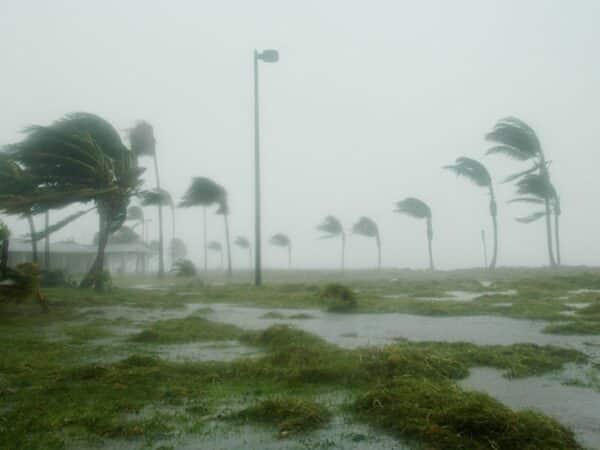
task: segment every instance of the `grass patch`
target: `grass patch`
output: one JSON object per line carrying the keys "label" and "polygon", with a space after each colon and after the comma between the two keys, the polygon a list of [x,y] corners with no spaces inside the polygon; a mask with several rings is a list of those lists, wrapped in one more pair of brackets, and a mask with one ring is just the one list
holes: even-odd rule
{"label": "grass patch", "polygon": [[312,319],[315,317],[311,315],[304,313],[299,313],[297,314],[293,314],[289,316],[289,319],[302,319],[300,320],[308,319]]}
{"label": "grass patch", "polygon": [[292,434],[303,433],[315,430],[325,425],[331,418],[331,412],[323,405],[314,401],[315,400],[287,397],[281,397],[261,401],[229,417],[250,422],[264,423],[277,426],[282,437]]}
{"label": "grass patch", "polygon": [[238,338],[242,335],[243,331],[239,328],[233,325],[211,321],[201,317],[193,316],[181,319],[171,319],[158,321],[152,324],[150,327],[131,337],[130,340],[135,342],[154,343],[176,343],[196,341],[207,341],[234,340]]}
{"label": "grass patch", "polygon": [[89,324],[85,325],[69,326],[64,329],[64,333],[68,336],[74,341],[79,342],[83,342],[91,340],[103,338],[112,336],[114,334],[104,326]]}
{"label": "grass patch", "polygon": [[600,335],[600,321],[589,321],[580,320],[576,321],[572,321],[564,323],[552,324],[546,326],[543,330],[543,332],[551,334],[572,335]]}
{"label": "grass patch", "polygon": [[389,385],[377,387],[361,397],[353,404],[352,409],[359,418],[401,437],[414,439],[440,449],[581,449],[572,432],[552,419],[532,411],[515,412],[483,393],[465,391],[454,384],[447,382],[426,382],[414,379],[402,379]]}

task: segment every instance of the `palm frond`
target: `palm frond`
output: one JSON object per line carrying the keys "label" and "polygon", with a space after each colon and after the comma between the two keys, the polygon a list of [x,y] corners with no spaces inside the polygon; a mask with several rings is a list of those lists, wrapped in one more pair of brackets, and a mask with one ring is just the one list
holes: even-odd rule
{"label": "palm frond", "polygon": [[239,236],[235,239],[234,244],[237,246],[241,248],[247,249],[250,248],[250,244],[249,240],[245,237],[241,236]]}
{"label": "palm frond", "polygon": [[371,219],[367,217],[363,216],[353,225],[352,229],[352,233],[368,237],[378,237],[379,233],[377,224]]}
{"label": "palm frond", "polygon": [[272,245],[282,247],[288,247],[291,245],[291,241],[289,237],[286,235],[282,233],[278,233],[270,237],[269,243]]}
{"label": "palm frond", "polygon": [[399,213],[408,215],[415,218],[427,218],[431,217],[431,210],[429,206],[424,202],[419,199],[411,197],[408,197],[403,200],[396,203],[396,208],[394,211]]}
{"label": "palm frond", "polygon": [[219,242],[215,241],[212,241],[208,243],[207,247],[209,250],[221,252],[222,250],[222,246]]}
{"label": "palm frond", "polygon": [[528,216],[516,218],[515,220],[521,223],[527,224],[538,220],[546,216],[546,212],[544,211],[539,211],[534,213],[533,213]]}
{"label": "palm frond", "polygon": [[137,206],[132,206],[128,208],[127,213],[127,221],[135,221],[140,222],[144,220],[144,215],[143,210],[141,207]]}
{"label": "palm frond", "polygon": [[72,214],[41,231],[31,234],[33,235],[28,234],[28,241],[38,241],[45,238],[55,232],[58,231],[81,217],[96,208],[94,207],[89,209]]}
{"label": "palm frond", "polygon": [[335,216],[329,215],[317,226],[317,230],[326,234],[320,238],[325,239],[335,237],[343,234],[344,232],[343,227],[340,221]]}
{"label": "palm frond", "polygon": [[134,127],[128,130],[128,137],[130,142],[131,150],[136,156],[150,156],[155,154],[156,150],[156,142],[152,125],[145,121],[139,121],[134,126]]}
{"label": "palm frond", "polygon": [[194,177],[191,183],[179,204],[179,207],[208,206],[216,203],[220,204],[226,193],[223,187],[211,179],[204,177]]}
{"label": "palm frond", "polygon": [[556,192],[548,177],[541,174],[529,174],[524,176],[516,183],[517,187],[517,194],[524,196],[531,196],[543,199],[551,199],[556,196]]}
{"label": "palm frond", "polygon": [[487,155],[500,154],[507,156],[512,159],[520,161],[524,161],[533,158],[530,154],[519,149],[518,148],[504,145],[499,145],[489,148],[486,153]]}
{"label": "palm frond", "polygon": [[539,198],[533,197],[518,197],[508,201],[507,203],[520,203],[539,204],[544,204],[544,200]]}
{"label": "palm frond", "polygon": [[489,150],[487,154],[502,153],[515,159],[524,160],[536,157],[540,153],[541,149],[539,140],[536,134],[532,128],[520,119],[513,117],[507,117],[498,121],[491,132],[487,133],[485,139],[498,145]]}
{"label": "palm frond", "polygon": [[142,206],[156,206],[160,205],[165,206],[172,206],[173,202],[172,198],[169,192],[163,189],[153,188],[155,189],[140,192],[139,195]]}
{"label": "palm frond", "polygon": [[534,166],[529,169],[511,175],[507,177],[503,180],[503,183],[508,183],[533,173],[537,171],[539,167],[539,164],[535,163]]}
{"label": "palm frond", "polygon": [[483,187],[489,187],[491,184],[491,177],[486,167],[477,160],[465,157],[458,157],[456,160],[454,165],[450,165],[444,166],[444,169],[450,170],[458,176],[462,176],[468,179],[478,186]]}

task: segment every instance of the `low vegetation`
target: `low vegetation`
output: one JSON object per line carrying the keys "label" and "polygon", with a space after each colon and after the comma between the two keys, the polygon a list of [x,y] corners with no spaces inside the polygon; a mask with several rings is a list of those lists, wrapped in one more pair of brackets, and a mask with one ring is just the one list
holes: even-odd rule
{"label": "low vegetation", "polygon": [[325,303],[327,310],[334,312],[347,312],[356,308],[357,304],[356,295],[352,290],[353,289],[341,284],[333,283],[327,285],[319,292],[319,296]]}
{"label": "low vegetation", "polygon": [[242,333],[241,329],[235,326],[211,321],[201,317],[193,316],[180,319],[173,319],[157,321],[148,328],[130,337],[131,341],[138,342],[161,343],[176,343],[196,341],[208,341],[231,340],[239,338]]}

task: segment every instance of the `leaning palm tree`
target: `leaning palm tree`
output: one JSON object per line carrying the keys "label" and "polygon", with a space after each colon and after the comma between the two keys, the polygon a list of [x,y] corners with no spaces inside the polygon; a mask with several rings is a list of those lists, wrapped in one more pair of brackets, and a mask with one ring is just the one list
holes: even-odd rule
{"label": "leaning palm tree", "polygon": [[252,266],[252,250],[251,245],[249,241],[246,237],[240,236],[239,236],[235,239],[234,244],[240,248],[248,250],[249,260],[249,267],[251,270]]}
{"label": "leaning palm tree", "polygon": [[[86,113],[74,113],[48,126],[32,126],[25,130],[26,136],[24,140],[8,147],[10,156],[34,182],[35,188],[24,195],[0,195],[0,209],[10,214],[27,212],[42,213],[50,209],[57,209],[76,203],[94,202],[99,214],[99,235],[97,255],[87,274],[81,282],[81,287],[92,287],[102,291],[104,284],[103,274],[106,245],[111,234],[121,227],[126,218],[126,211],[130,198],[139,186],[141,170],[135,166],[131,153],[123,144],[118,133],[112,125],[100,117]],[[78,213],[59,223],[63,226],[79,217],[82,213]],[[56,231],[59,226],[53,226],[51,231]]]}
{"label": "leaning palm tree", "polygon": [[[136,164],[139,157],[146,156],[150,156],[153,158],[155,173],[155,179],[156,183],[155,190],[156,194],[160,196],[163,191],[160,184],[159,166],[158,165],[156,149],[156,141],[152,125],[145,121],[139,121],[133,128],[129,130],[129,138],[131,146],[131,150],[134,156]],[[162,209],[165,204],[161,201],[152,204],[158,207],[159,243],[159,249],[158,254],[159,258],[158,267],[158,276],[161,277],[164,275],[164,250],[163,227],[163,218]]]}
{"label": "leaning palm tree", "polygon": [[367,237],[374,238],[376,243],[377,249],[378,254],[377,263],[378,270],[381,269],[381,243],[379,230],[377,225],[372,219],[363,216],[353,225],[352,230],[353,234],[361,235]]}
{"label": "leaning palm tree", "polygon": [[282,233],[277,233],[270,238],[269,243],[272,245],[279,247],[283,247],[287,248],[288,252],[288,269],[292,268],[291,267],[292,256],[291,251],[292,251],[291,240],[288,236]]}
{"label": "leaning palm tree", "polygon": [[434,265],[432,251],[433,228],[432,227],[432,216],[430,207],[422,201],[416,198],[409,197],[396,203],[396,209],[393,211],[420,219],[426,219],[427,229],[428,250],[429,256],[429,266],[430,270],[434,270]]}
{"label": "leaning palm tree", "polygon": [[204,252],[204,270],[207,271],[207,236],[206,213],[207,208],[214,204],[221,206],[226,198],[226,194],[225,190],[222,186],[210,179],[205,177],[194,177],[191,183],[178,206],[181,207],[188,207],[199,206],[203,207],[203,230]]}
{"label": "leaning palm tree", "polygon": [[231,246],[230,244],[229,221],[229,208],[227,200],[227,195],[225,190],[223,187],[223,195],[220,201],[218,209],[215,214],[222,215],[224,219],[225,233],[226,248],[227,256],[227,274],[230,278],[232,275]]}
{"label": "leaning palm tree", "polygon": [[483,164],[476,160],[465,157],[460,157],[456,159],[455,164],[444,166],[444,168],[453,172],[458,176],[462,176],[473,182],[476,186],[487,188],[490,198],[489,208],[492,219],[493,229],[494,234],[493,239],[493,253],[489,268],[494,270],[497,261],[498,239],[497,207],[492,180],[488,170]]}
{"label": "leaning palm tree", "polygon": [[222,245],[218,242],[214,241],[210,241],[207,246],[208,250],[214,251],[219,253],[220,257],[220,268],[222,268],[223,264],[223,250]]}
{"label": "leaning palm tree", "polygon": [[156,188],[149,191],[144,191],[140,193],[141,201],[142,206],[157,206],[159,209],[159,248],[158,252],[159,260],[159,268],[158,273],[160,277],[164,272],[164,241],[163,228],[162,207],[167,206],[171,208],[173,224],[174,222],[174,204],[171,196],[167,190]]}
{"label": "leaning palm tree", "polygon": [[[545,179],[544,184],[552,185],[548,168],[549,164],[546,159],[539,138],[533,129],[523,121],[514,117],[508,117],[498,121],[492,131],[485,135],[487,140],[497,144],[488,150],[486,154],[502,154],[518,161],[532,161],[532,166],[524,171],[509,176],[505,182],[521,179],[528,175],[537,174]],[[549,262],[551,266],[560,264],[560,251],[558,229],[559,218],[561,211],[559,197],[556,190],[552,187],[555,193],[553,197],[543,198],[545,212],[547,243]],[[555,226],[555,236],[557,247],[557,259],[554,258],[552,228],[551,218],[554,212]]]}
{"label": "leaning palm tree", "polygon": [[341,237],[341,269],[343,273],[345,264],[345,255],[346,235],[344,231],[343,227],[340,221],[335,216],[329,215],[317,226],[317,230],[325,234],[320,239],[328,239],[337,237]]}

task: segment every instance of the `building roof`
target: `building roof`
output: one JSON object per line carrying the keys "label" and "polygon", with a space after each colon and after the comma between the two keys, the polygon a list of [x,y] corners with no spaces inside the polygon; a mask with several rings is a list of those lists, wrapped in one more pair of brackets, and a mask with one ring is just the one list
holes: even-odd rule
{"label": "building roof", "polygon": [[[50,242],[50,252],[53,254],[96,254],[97,250],[97,246],[80,244],[73,241]],[[108,255],[112,254],[135,253],[153,254],[157,253],[144,243],[138,242],[139,243],[121,244],[107,244],[105,253]],[[31,243],[22,239],[11,239],[9,246],[9,253],[32,253]]]}

